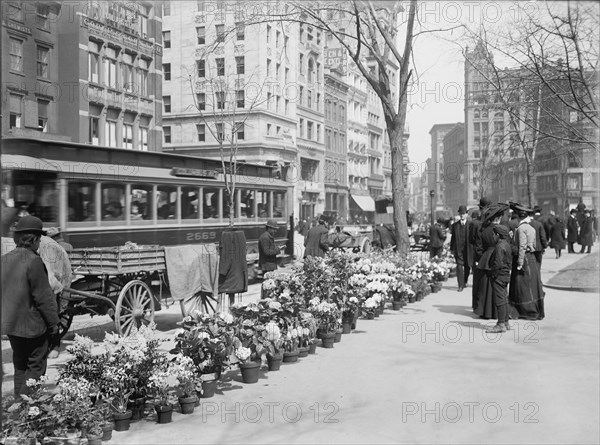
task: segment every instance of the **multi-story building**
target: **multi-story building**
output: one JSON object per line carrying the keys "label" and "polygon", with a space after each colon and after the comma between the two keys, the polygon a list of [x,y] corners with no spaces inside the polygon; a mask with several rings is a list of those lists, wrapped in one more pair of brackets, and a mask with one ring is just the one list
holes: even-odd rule
{"label": "multi-story building", "polygon": [[451,123],[445,124],[434,124],[429,133],[431,136],[431,159],[432,165],[430,166],[431,170],[428,169],[430,174],[430,181],[429,185],[431,190],[435,191],[434,202],[434,211],[440,211],[447,210],[447,206],[445,204],[445,197],[443,177],[444,167],[443,148],[444,150],[443,140],[447,133],[457,124]]}
{"label": "multi-story building", "polygon": [[467,185],[464,180],[464,169],[467,164],[467,159],[464,140],[464,124],[458,122],[446,135],[443,140],[443,162],[444,168],[443,175],[445,206],[452,214],[456,214],[457,210],[460,205],[466,205],[468,192]]}
{"label": "multi-story building", "polygon": [[324,123],[325,129],[325,212],[345,219],[348,215],[348,184],[346,130],[347,126],[347,101],[348,85],[343,82],[342,69],[339,65],[331,68],[326,68],[325,81],[325,101],[324,105],[325,115]]}

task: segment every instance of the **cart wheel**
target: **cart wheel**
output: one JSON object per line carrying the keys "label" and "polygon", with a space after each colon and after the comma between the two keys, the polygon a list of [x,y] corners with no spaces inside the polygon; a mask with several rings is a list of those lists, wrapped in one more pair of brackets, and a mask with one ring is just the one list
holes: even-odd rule
{"label": "cart wheel", "polygon": [[180,301],[180,305],[182,314],[185,317],[192,313],[195,310],[208,314],[213,314],[217,311],[218,305],[218,297],[216,298],[211,294],[203,292],[199,292],[191,297],[184,299]]}
{"label": "cart wheel", "polygon": [[134,326],[138,329],[142,324],[147,325],[154,321],[154,303],[152,293],[147,284],[138,280],[132,280],[127,283],[120,292],[115,311],[115,323],[118,333],[125,336],[128,336]]}
{"label": "cart wheel", "polygon": [[66,335],[69,330],[73,320],[74,315],[72,311],[73,307],[73,303],[69,303],[67,308],[60,312],[59,314],[58,333],[61,339]]}

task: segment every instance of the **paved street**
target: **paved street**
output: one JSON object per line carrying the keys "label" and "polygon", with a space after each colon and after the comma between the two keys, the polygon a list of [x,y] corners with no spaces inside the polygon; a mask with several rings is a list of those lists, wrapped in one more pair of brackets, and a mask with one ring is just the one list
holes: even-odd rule
{"label": "paved street", "polygon": [[[236,368],[225,374],[221,388],[214,398],[205,400],[193,415],[185,416],[175,412],[172,425],[158,425],[151,419],[134,423],[129,432],[113,432],[113,444],[223,443],[599,443],[599,302],[597,294],[546,289],[547,318],[541,322],[513,321],[513,330],[501,336],[486,335],[482,328],[488,323],[473,317],[469,308],[471,287],[462,293],[456,292],[456,284],[450,279],[440,292],[396,312],[389,310],[377,320],[359,320],[356,332],[347,335],[331,350],[319,348],[316,354],[293,364],[284,364],[279,372],[262,372],[258,384],[244,385]],[[544,261],[543,281],[580,259],[583,255],[564,255],[559,261],[547,255]],[[158,327],[169,338],[181,318],[176,305],[156,315]],[[100,330],[111,327],[102,320],[80,317],[75,321],[89,334],[100,340]],[[55,377],[57,364],[68,358],[63,352],[51,365],[50,376]],[[258,285],[252,285],[246,300],[258,298]],[[10,390],[12,366],[6,363],[9,381],[4,383],[3,391]]]}

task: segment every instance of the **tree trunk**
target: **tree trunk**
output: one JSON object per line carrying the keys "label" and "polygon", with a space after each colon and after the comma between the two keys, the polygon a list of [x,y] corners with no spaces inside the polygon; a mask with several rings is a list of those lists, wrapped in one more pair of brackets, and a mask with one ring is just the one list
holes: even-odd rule
{"label": "tree trunk", "polygon": [[531,158],[526,153],[525,158],[526,166],[527,184],[528,204],[529,208],[533,208],[535,200],[534,194],[535,182],[535,173],[533,163]]}
{"label": "tree trunk", "polygon": [[402,152],[403,131],[406,113],[406,105],[403,106],[404,110],[390,123],[389,120],[387,128],[390,141],[392,160],[392,182],[393,204],[394,213],[393,216],[396,233],[397,245],[397,250],[403,257],[407,256],[410,249],[410,245],[405,208],[404,209],[405,191],[403,182],[404,170],[404,166]]}

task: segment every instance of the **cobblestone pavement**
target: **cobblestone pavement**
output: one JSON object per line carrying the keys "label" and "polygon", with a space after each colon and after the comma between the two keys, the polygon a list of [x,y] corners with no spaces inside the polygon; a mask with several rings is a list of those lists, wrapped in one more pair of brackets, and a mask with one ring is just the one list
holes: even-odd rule
{"label": "cobblestone pavement", "polygon": [[[214,399],[204,399],[193,415],[174,414],[171,425],[158,425],[153,417],[134,423],[129,432],[114,432],[111,444],[254,443],[599,443],[599,308],[598,294],[546,289],[546,318],[541,322],[514,321],[512,330],[502,335],[485,334],[484,327],[493,322],[476,318],[470,309],[470,287],[460,294],[452,278],[442,290],[397,312],[390,310],[376,320],[359,320],[356,331],[347,335],[332,349],[318,348],[317,353],[292,364],[283,364],[279,372],[262,371],[258,384],[243,384],[238,369],[227,371]],[[181,318],[178,307],[173,306],[156,314],[157,326],[167,337],[171,336]],[[77,317],[78,330],[99,340],[111,324],[100,319]],[[559,260],[545,256],[542,277],[544,282],[583,256],[564,256]],[[50,364],[49,376],[55,378],[57,365],[69,357],[66,352]],[[245,300],[259,298],[259,285],[251,285]],[[12,364],[4,362],[10,380],[4,383],[3,390],[11,389]]]}

